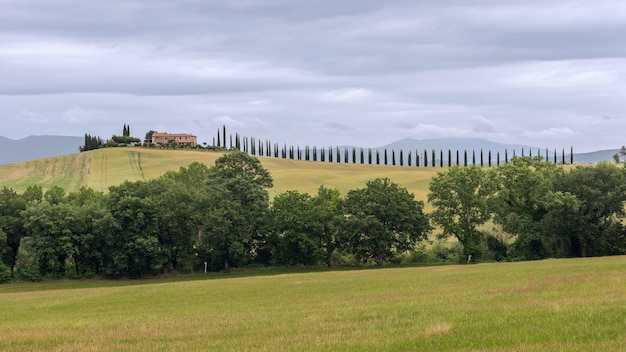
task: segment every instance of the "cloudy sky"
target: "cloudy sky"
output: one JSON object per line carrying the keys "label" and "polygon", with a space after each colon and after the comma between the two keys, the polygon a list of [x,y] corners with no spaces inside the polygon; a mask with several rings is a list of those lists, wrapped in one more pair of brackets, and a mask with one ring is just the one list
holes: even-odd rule
{"label": "cloudy sky", "polygon": [[402,138],[478,137],[501,142],[556,148],[574,146],[576,152],[618,148],[626,142],[626,2],[622,0],[571,1],[433,0],[29,0],[0,0],[0,136],[16,139],[32,135],[82,135],[88,133],[105,137],[121,133],[124,122],[130,124],[132,134],[142,138],[148,130],[192,133],[210,144],[219,126],[226,125],[229,131],[287,144],[381,146]]}

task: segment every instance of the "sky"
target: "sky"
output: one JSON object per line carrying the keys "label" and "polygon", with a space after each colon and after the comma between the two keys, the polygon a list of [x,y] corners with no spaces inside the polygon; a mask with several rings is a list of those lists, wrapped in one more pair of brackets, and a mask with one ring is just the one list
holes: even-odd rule
{"label": "sky", "polygon": [[491,141],[561,149],[573,146],[576,152],[618,148],[626,143],[623,131],[626,124],[626,1],[504,0],[121,0],[0,0],[0,136],[17,139],[33,135],[121,135],[124,123],[131,126],[131,135],[143,138],[148,130],[197,134],[199,141],[211,144],[220,127],[226,124],[227,132],[292,145],[379,147],[403,138],[483,138]]}

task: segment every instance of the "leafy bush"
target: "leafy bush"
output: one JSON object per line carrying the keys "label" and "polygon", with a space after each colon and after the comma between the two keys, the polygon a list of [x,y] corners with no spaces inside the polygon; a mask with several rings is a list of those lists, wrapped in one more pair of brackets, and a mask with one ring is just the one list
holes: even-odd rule
{"label": "leafy bush", "polygon": [[0,283],[6,283],[11,281],[11,271],[4,263],[0,261]]}
{"label": "leafy bush", "polygon": [[24,268],[19,270],[19,275],[22,280],[32,282],[36,282],[41,281],[41,276],[38,270],[34,269]]}

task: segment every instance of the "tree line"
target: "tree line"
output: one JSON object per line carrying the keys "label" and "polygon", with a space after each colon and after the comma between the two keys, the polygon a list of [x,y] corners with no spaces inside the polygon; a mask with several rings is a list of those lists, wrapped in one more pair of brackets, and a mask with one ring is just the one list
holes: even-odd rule
{"label": "tree line", "polygon": [[[233,267],[364,264],[379,265],[390,262],[512,260],[625,254],[626,248],[626,231],[622,223],[626,193],[626,171],[611,164],[575,168],[569,171],[550,163],[527,157],[515,157],[510,163],[489,169],[453,166],[432,178],[427,199],[434,210],[425,215],[424,205],[403,187],[385,178],[371,180],[362,188],[350,190],[344,196],[337,190],[321,186],[315,195],[289,190],[270,199],[267,190],[273,186],[272,177],[256,157],[234,150],[222,156],[210,167],[196,162],[149,181],[126,182],[110,188],[107,194],[85,188],[69,193],[56,186],[44,191],[40,186],[30,186],[21,194],[5,187],[0,192],[0,282],[16,276],[29,281],[44,277],[137,277],[170,273],[229,270]],[[455,237],[458,241],[430,243],[426,241],[436,225],[441,231],[439,238]]]}
{"label": "tree line", "polygon": [[437,167],[467,166],[476,165],[483,167],[498,166],[502,163],[507,163],[513,158],[520,156],[534,158],[539,157],[546,161],[551,161],[555,164],[574,164],[574,152],[572,146],[567,159],[564,147],[559,155],[555,148],[552,153],[546,148],[544,152],[538,148],[533,156],[533,149],[521,150],[521,155],[516,155],[516,150],[512,150],[511,155],[506,148],[503,153],[479,150],[448,151],[431,149],[430,151],[408,150],[410,151],[399,150],[396,155],[396,150],[349,147],[330,146],[326,148],[314,146],[288,146],[286,143],[282,145],[266,140],[243,136],[238,133],[227,135],[226,125],[217,130],[217,137],[213,139],[213,147],[231,150],[235,149],[254,156],[263,156],[304,161],[345,163],[377,165]]}

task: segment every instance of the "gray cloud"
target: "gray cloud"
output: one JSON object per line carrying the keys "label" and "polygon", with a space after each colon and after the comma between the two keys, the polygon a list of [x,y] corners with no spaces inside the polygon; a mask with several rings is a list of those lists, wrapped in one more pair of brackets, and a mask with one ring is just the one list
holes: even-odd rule
{"label": "gray cloud", "polygon": [[621,34],[626,32],[626,3],[616,0],[586,1],[508,1],[480,0],[435,2],[403,0],[377,1],[232,0],[210,1],[184,0],[78,1],[4,0],[0,18],[0,135],[17,138],[32,134],[112,134],[125,122],[135,126],[134,131],[154,129],[195,132],[208,142],[222,123],[243,134],[287,143],[381,145],[400,138],[464,137],[475,136],[501,141],[556,147],[575,145],[579,149],[601,149],[623,144],[618,120],[602,118],[624,115],[623,93],[626,83],[626,52]]}

